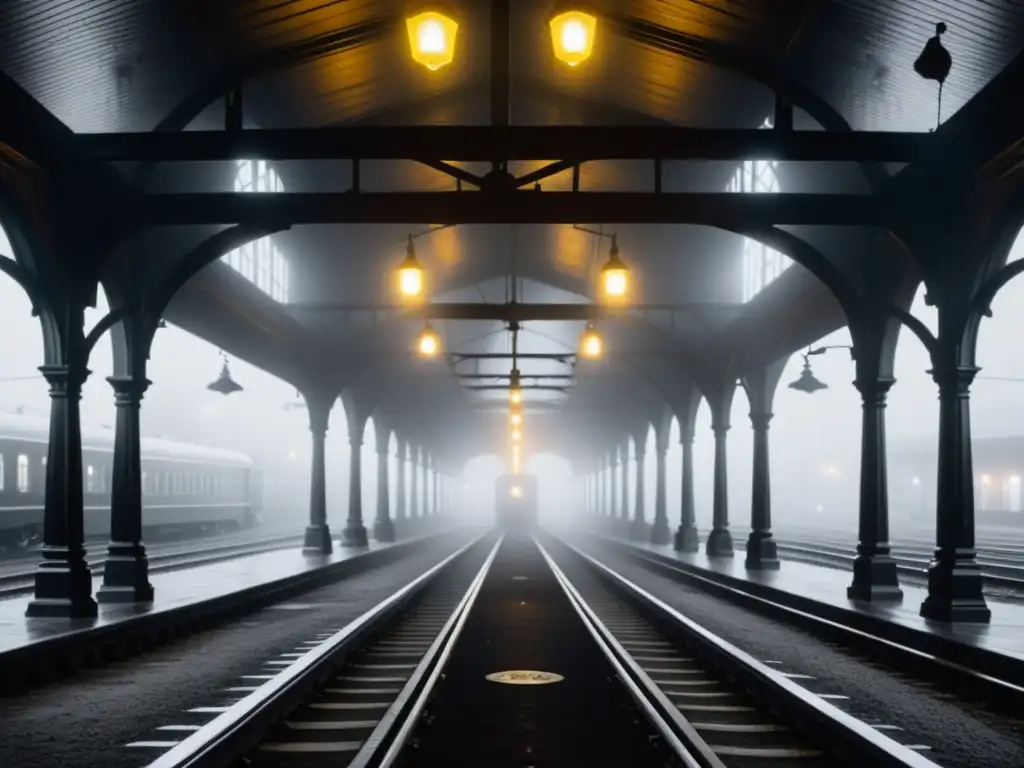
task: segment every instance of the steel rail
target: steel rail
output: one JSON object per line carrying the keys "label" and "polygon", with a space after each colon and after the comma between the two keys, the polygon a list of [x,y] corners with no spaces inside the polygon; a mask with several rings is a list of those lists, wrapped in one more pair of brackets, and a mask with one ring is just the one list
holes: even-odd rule
{"label": "steel rail", "polygon": [[533,539],[572,605],[634,701],[657,729],[678,760],[688,768],[725,768],[725,765],[691,724],[685,720],[668,698],[632,658],[591,609],[539,541]]}
{"label": "steel rail", "polygon": [[[150,574],[215,563],[230,559],[276,551],[301,542],[302,534],[289,534],[250,542],[216,545],[188,552],[157,552],[148,556]],[[36,568],[0,575],[0,600],[16,597],[33,591]],[[106,558],[88,562],[90,567],[95,573],[105,564]]]}
{"label": "steel rail", "polygon": [[594,558],[567,542],[561,541],[563,545],[593,567],[608,581],[635,601],[639,602],[670,624],[683,632],[714,662],[731,673],[764,699],[773,701],[789,711],[793,721],[809,724],[809,730],[816,730],[842,754],[862,756],[865,765],[907,768],[936,768],[937,764],[888,737],[793,682],[734,645],[719,637]]}
{"label": "steel rail", "polygon": [[265,683],[150,764],[149,768],[218,768],[229,765],[259,742],[267,727],[296,707],[329,676],[339,657],[357,647],[369,633],[374,631],[457,560],[489,534],[485,534],[468,543],[404,587],[358,617],[341,630],[307,653],[275,677]]}
{"label": "steel rail", "polygon": [[349,768],[386,768],[397,761],[420,717],[460,636],[483,583],[504,540],[501,536],[462,599],[410,677],[403,689],[349,765]]}

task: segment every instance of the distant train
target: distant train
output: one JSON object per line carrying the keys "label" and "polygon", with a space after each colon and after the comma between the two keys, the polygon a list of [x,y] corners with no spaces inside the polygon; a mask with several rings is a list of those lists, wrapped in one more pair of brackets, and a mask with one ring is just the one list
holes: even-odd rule
{"label": "distant train", "polygon": [[[208,448],[162,439],[141,439],[142,466],[143,530],[148,536],[164,529],[193,529],[204,532],[224,531],[257,525],[260,517],[261,479],[250,458],[234,451]],[[49,420],[20,414],[0,413],[0,549],[23,548],[41,539]],[[114,430],[106,429],[97,431],[82,430],[85,536],[106,537],[109,533]]]}
{"label": "distant train", "polygon": [[506,474],[498,477],[496,484],[496,523],[499,528],[510,530],[524,530],[536,526],[538,519],[538,485],[537,476],[530,474]]}

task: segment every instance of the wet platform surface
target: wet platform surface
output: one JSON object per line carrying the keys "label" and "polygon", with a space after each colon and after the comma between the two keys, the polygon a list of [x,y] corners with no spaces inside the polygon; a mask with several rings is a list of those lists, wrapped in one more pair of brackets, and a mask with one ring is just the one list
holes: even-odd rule
{"label": "wet platform surface", "polygon": [[[150,604],[99,604],[99,617],[93,619],[27,618],[24,613],[33,596],[26,595],[0,601],[0,654],[62,635],[86,631],[120,622],[139,615],[159,613],[275,581],[392,546],[371,542],[367,548],[340,548],[330,555],[304,555],[300,547],[243,556],[233,559],[171,571],[150,573],[150,581],[155,590],[155,601]],[[94,571],[93,590],[94,597],[102,582],[102,574]]]}
{"label": "wet platform surface", "polygon": [[760,584],[846,610],[879,618],[925,633],[940,636],[966,644],[1024,660],[1024,603],[988,598],[988,605],[992,614],[990,624],[951,624],[926,620],[917,613],[927,594],[926,588],[902,583],[903,603],[866,603],[847,599],[846,592],[853,576],[848,570],[783,559],[779,571],[749,571],[744,568],[744,551],[738,548],[733,558],[710,558],[703,553],[687,554],[675,552],[670,545],[659,546],[613,538],[614,541],[743,581]]}

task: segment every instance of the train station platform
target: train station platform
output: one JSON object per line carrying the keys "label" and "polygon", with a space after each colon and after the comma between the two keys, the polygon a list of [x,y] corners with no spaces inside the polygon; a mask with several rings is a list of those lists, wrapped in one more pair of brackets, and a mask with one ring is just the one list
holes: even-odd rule
{"label": "train station platform", "polygon": [[[383,566],[396,561],[420,545],[446,538],[444,531],[384,544],[373,542],[366,548],[341,548],[330,555],[306,555],[299,549],[275,550],[171,571],[151,573],[150,580],[156,592],[151,604],[100,604],[97,619],[31,618],[24,616],[32,595],[0,600],[0,678],[18,673],[18,665],[30,660],[56,659],[58,666],[74,668],[89,664],[96,656],[107,657],[121,654],[119,646],[142,647],[214,622],[311,589],[367,567]],[[103,579],[95,578],[94,590]]]}
{"label": "train station platform", "polygon": [[970,663],[970,657],[987,656],[990,664],[1002,659],[1008,664],[1024,670],[1024,603],[995,597],[987,598],[992,614],[990,624],[952,624],[924,619],[917,613],[928,592],[924,587],[902,583],[903,599],[900,603],[872,603],[850,600],[845,596],[852,574],[845,570],[782,558],[781,568],[776,571],[748,571],[744,566],[744,550],[739,546],[733,558],[710,558],[703,553],[678,553],[669,545],[661,546],[630,541],[605,534],[589,533],[596,540],[615,544],[714,583],[865,632],[873,633],[890,641],[955,661]]}

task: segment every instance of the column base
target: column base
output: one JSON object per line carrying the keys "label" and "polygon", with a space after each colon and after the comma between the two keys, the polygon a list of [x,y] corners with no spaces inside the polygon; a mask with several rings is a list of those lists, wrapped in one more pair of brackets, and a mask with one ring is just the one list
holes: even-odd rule
{"label": "column base", "polygon": [[42,553],[43,560],[35,573],[35,598],[27,605],[26,617],[95,618],[98,614],[98,606],[92,595],[92,574],[86,562],[84,549],[72,551],[62,547],[44,547]]}
{"label": "column base", "polygon": [[342,532],[341,539],[342,546],[347,547],[368,547],[368,535],[365,526],[360,523],[349,523]]}
{"label": "column base", "polygon": [[991,612],[987,605],[982,591],[983,581],[980,567],[974,559],[974,550],[970,549],[968,554],[963,550],[954,551],[948,559],[944,553],[939,552],[928,568],[928,595],[920,609],[920,616],[935,621],[965,623],[990,623]]}
{"label": "column base", "polygon": [[140,543],[111,542],[108,548],[108,554],[104,566],[104,580],[95,597],[99,603],[151,603],[154,599],[154,589],[148,578],[148,560],[144,546]]}
{"label": "column base", "polygon": [[848,599],[869,602],[902,601],[903,593],[899,586],[897,565],[889,554],[887,544],[884,552],[866,551],[862,545],[858,545],[858,553],[853,564],[853,580],[847,591]]}
{"label": "column base", "polygon": [[643,519],[634,519],[630,525],[629,530],[629,537],[631,541],[645,542],[649,539],[650,533],[650,527]]}
{"label": "column base", "polygon": [[390,518],[384,518],[375,520],[373,532],[375,540],[382,543],[393,543],[396,539],[395,526]]}
{"label": "column base", "polygon": [[306,528],[303,549],[303,553],[311,555],[327,555],[333,553],[333,544],[330,530],[328,525],[324,524],[322,525],[311,525]]}
{"label": "column base", "polygon": [[734,554],[733,543],[730,531],[726,528],[713,529],[709,534],[706,543],[706,554],[711,557],[732,557]]}
{"label": "column base", "polygon": [[695,553],[699,551],[700,545],[699,533],[695,525],[690,524],[688,525],[680,525],[674,536],[673,546],[675,551],[683,553]]}
{"label": "column base", "polygon": [[749,534],[747,542],[745,561],[744,565],[747,570],[779,570],[780,562],[778,558],[776,542],[770,531],[753,531]]}
{"label": "column base", "polygon": [[656,520],[651,529],[650,542],[652,545],[661,546],[672,543],[672,535],[667,520]]}

